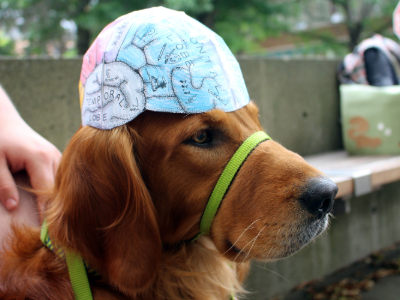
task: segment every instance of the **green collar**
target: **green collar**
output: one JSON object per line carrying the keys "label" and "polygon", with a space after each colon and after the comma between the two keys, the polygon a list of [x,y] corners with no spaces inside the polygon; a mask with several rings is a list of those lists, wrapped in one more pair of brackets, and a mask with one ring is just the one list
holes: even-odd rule
{"label": "green collar", "polygon": [[260,131],[253,134],[245,140],[229,161],[222,173],[212,193],[204,211],[200,224],[200,232],[191,241],[195,241],[200,235],[209,233],[213,220],[229,187],[243,163],[254,149],[263,141],[272,139],[264,132]]}
{"label": "green collar", "polygon": [[[242,164],[258,144],[271,138],[265,132],[261,131],[255,133],[245,140],[230,160],[222,173],[213,191],[203,214],[200,225],[200,232],[192,241],[196,240],[200,235],[209,233],[212,222],[223,199],[231,183],[235,177]],[[47,223],[45,220],[41,230],[41,240],[44,245],[66,260],[70,277],[71,283],[75,296],[76,300],[93,300],[87,275],[87,271],[90,273],[95,271],[89,268],[80,255],[74,252],[66,250],[53,244],[49,237]]]}
{"label": "green collar", "polygon": [[87,268],[89,273],[94,272],[90,268],[86,267],[84,261],[80,255],[74,252],[67,251],[61,247],[53,244],[52,243],[49,237],[47,224],[46,219],[42,226],[41,233],[40,237],[43,244],[49,248],[57,254],[62,257],[66,260],[70,277],[71,283],[76,300],[93,300],[91,291],[87,275]]}

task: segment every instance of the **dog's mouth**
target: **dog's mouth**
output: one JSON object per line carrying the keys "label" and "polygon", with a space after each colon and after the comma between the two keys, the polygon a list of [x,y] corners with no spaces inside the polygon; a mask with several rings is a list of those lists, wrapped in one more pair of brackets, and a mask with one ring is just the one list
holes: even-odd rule
{"label": "dog's mouth", "polygon": [[232,251],[238,254],[242,254],[244,253],[243,250],[242,250],[237,247],[229,240],[226,241],[226,242],[228,246],[228,251]]}
{"label": "dog's mouth", "polygon": [[285,258],[292,255],[297,252],[305,246],[310,242],[316,238],[323,232],[327,229],[329,223],[329,219],[330,215],[328,214],[323,217],[323,218],[313,222],[296,231],[291,234],[288,239],[283,240],[281,244],[283,250],[271,259],[280,259]]}
{"label": "dog's mouth", "polygon": [[[286,232],[282,230],[278,231],[280,235],[276,235],[274,243],[268,243],[263,245],[262,236],[254,243],[250,242],[238,243],[232,243],[232,241],[227,238],[226,242],[227,251],[224,253],[230,253],[230,256],[234,255],[235,260],[239,261],[249,259],[255,259],[267,261],[282,259],[292,255],[297,252],[321,234],[328,227],[329,221],[329,213],[321,219],[315,220],[299,226],[294,226]],[[246,246],[241,247],[242,244]]]}

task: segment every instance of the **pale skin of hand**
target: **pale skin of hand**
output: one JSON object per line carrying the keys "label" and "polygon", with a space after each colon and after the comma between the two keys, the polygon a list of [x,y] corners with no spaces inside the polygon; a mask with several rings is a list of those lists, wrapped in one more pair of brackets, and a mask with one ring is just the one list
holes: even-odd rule
{"label": "pale skin of hand", "polygon": [[[28,173],[33,189],[42,190],[52,186],[61,155],[60,151],[53,145],[33,130],[20,116],[8,96],[0,85],[0,200],[8,211],[13,211],[18,207],[19,201],[19,194],[12,175],[19,171],[24,170]],[[43,213],[43,199],[39,196],[37,200],[40,217],[42,221]]]}

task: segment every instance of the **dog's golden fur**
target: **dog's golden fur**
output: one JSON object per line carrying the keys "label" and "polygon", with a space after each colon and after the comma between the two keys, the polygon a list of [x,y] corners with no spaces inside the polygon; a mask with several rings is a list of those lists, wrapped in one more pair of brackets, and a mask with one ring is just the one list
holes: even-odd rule
{"label": "dog's golden fur", "polygon": [[[100,130],[87,126],[79,128],[65,151],[56,177],[54,189],[49,195],[46,216],[52,241],[65,248],[79,252],[90,265],[101,274],[101,279],[90,278],[94,299],[228,299],[232,293],[238,295],[243,292],[241,285],[247,271],[250,259],[274,260],[292,254],[317,235],[326,227],[327,217],[319,223],[296,200],[305,189],[308,179],[323,176],[297,155],[285,149],[274,141],[262,142],[251,154],[241,168],[227,193],[215,219],[209,236],[203,236],[194,243],[187,242],[198,233],[201,216],[212,190],[225,166],[242,142],[254,132],[261,130],[256,106],[251,103],[238,111],[227,113],[217,110],[202,114],[188,115],[144,112],[128,124],[109,130]],[[16,227],[8,250],[2,256],[2,267],[0,273],[0,299],[74,299],[65,261],[40,243],[38,228]],[[193,142],[193,136],[204,131],[213,139],[207,145]]]}

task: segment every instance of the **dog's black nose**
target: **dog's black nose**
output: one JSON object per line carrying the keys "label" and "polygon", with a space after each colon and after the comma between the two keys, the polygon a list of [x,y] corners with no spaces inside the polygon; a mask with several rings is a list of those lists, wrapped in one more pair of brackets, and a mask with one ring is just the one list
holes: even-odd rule
{"label": "dog's black nose", "polygon": [[322,218],[328,213],[332,210],[333,205],[335,197],[338,191],[338,186],[327,177],[316,177],[309,180],[306,185],[306,189],[300,197],[299,200],[307,210],[311,213],[315,215],[319,218]]}

